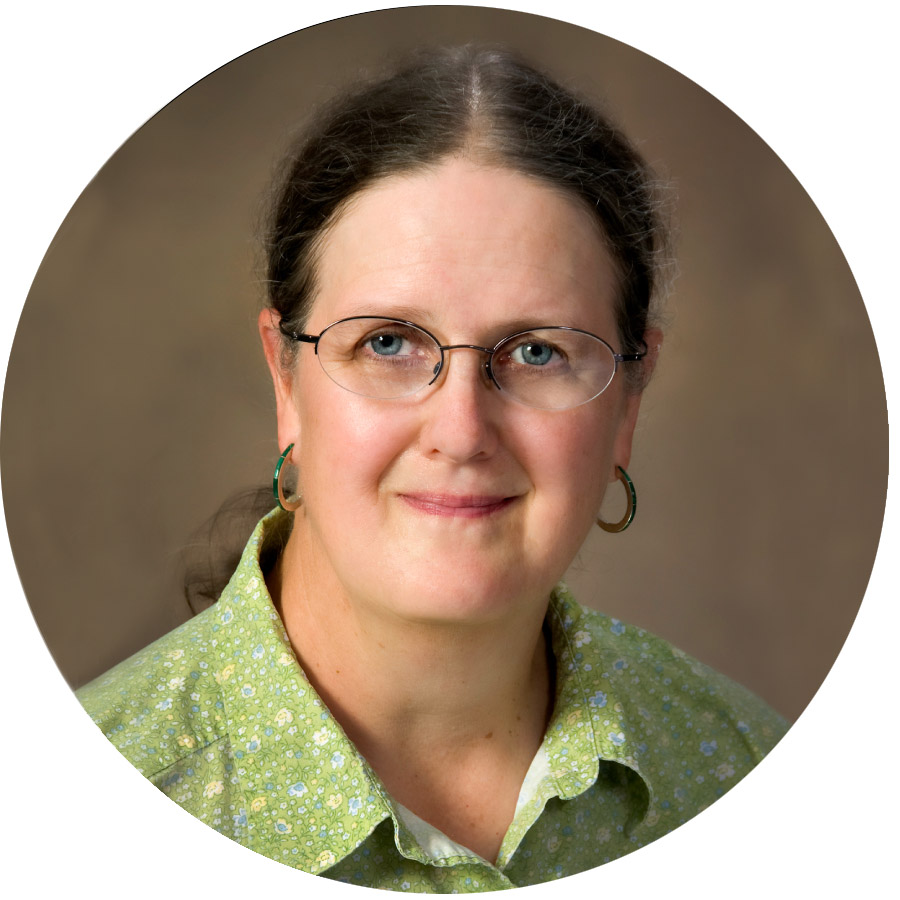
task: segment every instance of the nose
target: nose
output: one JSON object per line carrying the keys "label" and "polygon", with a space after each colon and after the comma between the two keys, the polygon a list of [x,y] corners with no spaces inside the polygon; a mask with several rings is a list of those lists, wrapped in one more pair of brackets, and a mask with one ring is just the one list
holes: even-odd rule
{"label": "nose", "polygon": [[[421,405],[423,424],[421,434],[422,448],[426,455],[438,454],[459,463],[492,456],[496,449],[499,438],[498,424],[496,420],[499,404],[494,396],[497,390],[486,366],[485,348],[469,345],[454,345],[444,348],[444,364],[432,388],[433,392]],[[470,351],[453,354],[453,364],[450,366],[450,351]]]}

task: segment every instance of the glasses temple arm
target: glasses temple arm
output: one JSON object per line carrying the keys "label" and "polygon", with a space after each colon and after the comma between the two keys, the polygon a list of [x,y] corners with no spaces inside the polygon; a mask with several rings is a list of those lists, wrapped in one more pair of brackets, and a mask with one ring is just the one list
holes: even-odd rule
{"label": "glasses temple arm", "polygon": [[283,335],[296,342],[303,342],[315,344],[317,345],[321,335],[316,336],[298,332],[286,330],[280,322],[279,324],[279,329]]}
{"label": "glasses temple arm", "polygon": [[641,361],[646,356],[649,350],[645,342],[641,341],[643,345],[643,349],[637,353],[627,354],[623,354],[615,353],[614,356],[617,362],[626,362]]}

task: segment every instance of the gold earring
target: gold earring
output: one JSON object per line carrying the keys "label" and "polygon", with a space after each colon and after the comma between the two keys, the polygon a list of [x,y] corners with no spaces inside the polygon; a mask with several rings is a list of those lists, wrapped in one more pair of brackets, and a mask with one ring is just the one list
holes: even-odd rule
{"label": "gold earring", "polygon": [[598,526],[605,531],[611,533],[618,533],[627,529],[634,519],[637,502],[636,499],[636,493],[633,482],[625,470],[621,466],[617,466],[619,479],[625,487],[628,506],[624,517],[618,523],[608,523],[602,520],[598,516],[597,522]]}
{"label": "gold earring", "polygon": [[[301,505],[302,500],[299,490],[297,475],[297,466],[288,459],[295,444],[291,443],[281,454],[275,468],[273,479],[273,492],[275,498],[282,509],[289,512],[294,511]],[[287,468],[292,468],[294,472],[292,477],[293,487],[286,494],[282,481],[286,462],[288,462]]]}

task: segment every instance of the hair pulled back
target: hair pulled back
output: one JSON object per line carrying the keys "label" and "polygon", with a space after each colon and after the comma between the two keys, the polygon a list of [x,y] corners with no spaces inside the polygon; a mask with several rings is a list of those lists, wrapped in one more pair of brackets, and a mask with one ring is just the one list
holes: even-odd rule
{"label": "hair pulled back", "polygon": [[[316,293],[316,263],[330,226],[335,223],[350,199],[381,178],[423,169],[455,154],[538,178],[580,200],[594,217],[617,267],[620,284],[616,316],[623,353],[637,352],[650,321],[652,301],[660,280],[659,267],[666,241],[652,173],[624,135],[600,112],[507,50],[466,47],[416,53],[392,73],[336,97],[313,118],[288,157],[268,229],[268,304],[279,313],[286,331],[304,331]],[[287,354],[296,348],[285,344]]]}

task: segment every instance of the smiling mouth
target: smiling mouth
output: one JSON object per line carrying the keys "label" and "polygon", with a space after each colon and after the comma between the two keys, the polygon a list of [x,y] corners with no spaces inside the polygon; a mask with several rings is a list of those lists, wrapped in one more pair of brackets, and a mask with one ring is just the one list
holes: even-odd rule
{"label": "smiling mouth", "polygon": [[421,493],[414,494],[400,494],[401,498],[415,510],[429,515],[458,518],[486,518],[507,509],[518,497],[468,495],[452,495]]}

